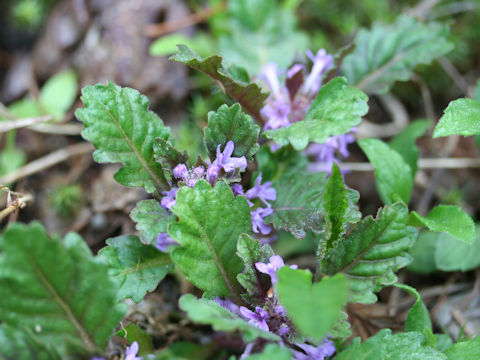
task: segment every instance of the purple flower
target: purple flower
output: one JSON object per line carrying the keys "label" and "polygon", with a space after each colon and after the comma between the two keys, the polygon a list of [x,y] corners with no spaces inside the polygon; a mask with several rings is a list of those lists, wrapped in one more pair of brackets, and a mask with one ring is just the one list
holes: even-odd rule
{"label": "purple flower", "polygon": [[310,73],[306,79],[304,86],[303,91],[312,96],[315,96],[318,92],[320,88],[321,84],[321,78],[324,73],[332,66],[333,62],[333,55],[327,54],[325,49],[319,49],[315,56],[309,49],[307,52],[307,56],[313,61],[313,65]]}
{"label": "purple flower", "polygon": [[185,181],[187,180],[188,172],[188,170],[185,164],[178,164],[173,170],[173,175],[177,178],[181,179]]}
{"label": "purple flower", "polygon": [[296,343],[294,344],[304,351],[304,352],[293,350],[292,351],[295,360],[323,360],[327,357],[331,356],[335,353],[336,349],[333,342],[326,338],[322,345],[316,346],[311,345],[307,344],[302,344]]}
{"label": "purple flower", "polygon": [[235,196],[240,195],[244,195],[244,191],[242,185],[240,184],[234,184],[230,186]]}
{"label": "purple flower", "polygon": [[232,302],[231,300],[227,299],[224,300],[218,297],[214,298],[213,300],[216,302],[221,306],[231,312],[235,314],[240,316],[240,310],[239,306]]}
{"label": "purple flower", "polygon": [[[273,256],[269,258],[269,263],[265,264],[260,262],[255,263],[255,268],[256,266],[257,270],[263,273],[268,274],[271,278],[272,284],[277,284],[278,280],[276,273],[279,269],[285,266],[284,261],[281,256],[277,255]],[[296,265],[291,265],[290,268],[292,269],[296,269],[299,267]]]}
{"label": "purple flower", "polygon": [[136,340],[130,345],[132,346],[127,347],[125,354],[125,360],[140,360],[143,358],[141,357],[137,357],[137,354],[139,350],[139,346]]}
{"label": "purple flower", "polygon": [[164,194],[165,196],[161,201],[161,206],[166,209],[169,210],[176,204],[176,194],[178,190],[177,186],[171,189],[172,190],[162,192],[163,196]]}
{"label": "purple flower", "polygon": [[267,200],[274,201],[276,200],[277,194],[275,189],[271,187],[272,182],[266,182],[261,186],[262,178],[262,173],[259,173],[255,183],[254,187],[250,189],[245,193],[245,197],[250,200],[254,198],[259,198],[266,206],[271,207]]}
{"label": "purple flower", "polygon": [[247,161],[245,156],[239,157],[232,157],[234,149],[234,145],[233,141],[229,141],[226,145],[223,152],[220,151],[221,145],[219,144],[216,151],[216,157],[215,161],[211,164],[207,171],[208,181],[213,184],[217,179],[219,174],[222,169],[227,173],[233,172],[235,168],[239,168],[242,170],[246,169],[247,165]]}
{"label": "purple flower", "polygon": [[265,331],[269,331],[269,328],[266,322],[266,321],[270,316],[268,312],[264,310],[260,307],[256,307],[254,312],[251,311],[245,307],[241,306],[240,308],[240,312],[243,317],[247,320],[248,320],[248,323],[252,324]]}
{"label": "purple flower", "polygon": [[193,187],[199,179],[204,178],[205,173],[205,169],[201,166],[193,168],[192,170],[188,170],[187,166],[184,164],[178,164],[173,170],[173,174],[176,178],[180,179],[185,182],[186,186]]}
{"label": "purple flower", "polygon": [[180,245],[167,234],[169,233],[159,233],[156,239],[156,242],[155,247],[161,251],[166,253],[169,246]]}
{"label": "purple flower", "polygon": [[271,228],[271,227],[265,224],[264,219],[266,217],[272,214],[273,213],[273,209],[269,208],[257,208],[256,210],[252,211],[251,212],[252,224],[252,228],[253,232],[257,233],[261,233],[265,235],[270,233],[272,229]]}

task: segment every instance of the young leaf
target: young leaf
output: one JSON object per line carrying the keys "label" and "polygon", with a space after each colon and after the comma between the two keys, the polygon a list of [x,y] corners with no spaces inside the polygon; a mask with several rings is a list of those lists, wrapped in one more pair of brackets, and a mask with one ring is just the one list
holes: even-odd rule
{"label": "young leaf", "polygon": [[412,220],[417,221],[427,227],[432,231],[439,232],[445,232],[455,238],[471,245],[475,239],[475,225],[473,221],[460,207],[452,205],[439,205],[433,209],[424,217],[414,211],[411,214]]}
{"label": "young leaf", "polygon": [[361,222],[356,224],[348,235],[342,239],[331,253],[320,262],[318,272],[328,275],[332,275],[343,272],[349,280],[351,302],[372,303],[376,301],[376,297],[373,292],[379,291],[382,287],[395,283],[397,279],[394,272],[407,265],[411,260],[408,250],[414,243],[418,234],[416,229],[408,225],[408,210],[404,204],[397,203],[379,210],[376,220],[369,216],[365,218]]}
{"label": "young leaf", "polygon": [[367,113],[368,109],[367,101],[368,97],[358,89],[348,86],[345,78],[341,77],[337,77],[321,87],[319,92],[309,109],[305,119],[286,127],[265,131],[264,136],[275,141],[278,144],[282,146],[290,144],[297,150],[302,150],[306,148],[309,142],[324,143],[330,136],[345,134],[353,127],[358,125],[361,121],[361,117]]}
{"label": "young leaf", "polygon": [[415,140],[423,135],[430,126],[432,121],[426,120],[416,120],[408,126],[399,134],[392,139],[389,144],[391,148],[400,154],[405,162],[410,166],[412,178],[414,179],[417,171],[417,163],[419,155],[419,150],[415,143]]}
{"label": "young leaf", "polygon": [[335,357],[335,360],[381,360],[385,359],[392,360],[447,360],[446,356],[434,349],[428,346],[423,346],[425,338],[423,334],[416,332],[399,333],[392,336],[391,329],[383,329],[362,343],[359,337],[354,339],[349,347]]}
{"label": "young leaf", "polygon": [[395,81],[405,81],[410,78],[415,67],[420,64],[428,64],[437,58],[447,53],[453,49],[453,44],[447,40],[448,30],[445,26],[437,23],[423,23],[412,18],[400,16],[394,24],[386,25],[378,23],[374,24],[371,30],[360,30],[354,41],[356,46],[353,53],[345,57],[341,69],[351,84],[369,94],[385,94],[392,87]]}
{"label": "young leaf", "polygon": [[332,172],[327,184],[325,194],[323,200],[326,214],[324,235],[319,244],[319,251],[318,255],[322,257],[327,256],[336,245],[343,234],[346,221],[345,217],[348,207],[347,194],[341,173],[336,163],[333,163]]}
{"label": "young leaf", "polygon": [[274,341],[279,340],[279,337],[273,333],[262,330],[254,325],[249,324],[248,322],[224,308],[215,301],[206,299],[197,299],[192,294],[182,295],[179,301],[179,305],[182,310],[186,312],[189,318],[196,323],[204,324],[208,324],[212,326],[215,331],[240,331],[243,337],[246,342],[251,342],[257,338],[262,338]]}
{"label": "young leaf", "polygon": [[377,139],[364,139],[357,142],[368,158],[375,170],[375,179],[378,193],[385,204],[389,205],[397,201],[402,201],[406,204],[409,204],[411,192],[413,185],[413,179],[410,167],[396,151],[392,149],[385,143]]}
{"label": "young leaf", "polygon": [[124,166],[114,176],[116,181],[125,186],[144,187],[146,191],[151,193],[155,191],[160,192],[169,188],[168,184],[164,176],[161,165],[155,161],[153,154],[153,143],[155,138],[160,137],[167,141],[169,134],[169,128],[165,127],[161,119],[155,114],[148,110],[148,99],[137,91],[129,88],[122,88],[110,82],[107,86],[99,84],[85,87],[82,91],[82,100],[86,108],[77,109],[75,114],[85,125],[82,135],[85,139],[93,143],[96,149],[93,155],[95,161],[100,163],[113,162],[121,162]]}
{"label": "young leaf", "polygon": [[247,360],[269,360],[273,359],[278,360],[292,360],[292,354],[286,347],[282,347],[276,344],[270,343],[265,346],[264,350],[260,353],[254,354],[249,356],[244,359]]}
{"label": "young leaf", "polygon": [[167,233],[167,225],[175,221],[176,217],[162,207],[159,202],[153,199],[149,199],[147,200],[142,200],[138,202],[136,207],[131,211],[130,216],[132,220],[136,223],[136,228],[140,233],[140,238],[144,244],[150,244],[155,241],[159,233]]}
{"label": "young leaf", "polygon": [[257,262],[269,263],[269,258],[275,255],[271,247],[268,245],[261,246],[259,241],[252,238],[246,234],[242,234],[239,239],[237,245],[237,254],[243,261],[245,268],[246,269],[237,275],[237,281],[248,291],[246,297],[249,302],[258,303],[262,303],[267,296],[266,289],[270,281],[266,275],[261,273],[256,269],[255,264]]}
{"label": "young leaf", "polygon": [[160,163],[164,170],[172,171],[175,166],[181,163],[185,163],[189,160],[186,152],[180,152],[176,150],[174,146],[164,139],[160,138],[156,138],[154,141],[153,148],[155,160]]}
{"label": "young leaf", "polygon": [[339,274],[331,278],[324,278],[322,281],[312,284],[312,274],[307,270],[294,270],[286,266],[277,271],[278,281],[276,288],[280,302],[285,308],[290,318],[295,326],[303,336],[310,338],[316,341],[321,341],[327,334],[330,329],[334,326],[340,315],[340,312],[346,303],[348,295],[348,287],[347,280],[343,275]]}
{"label": "young leaf", "polygon": [[254,123],[251,117],[243,113],[239,104],[235,104],[229,107],[225,104],[219,107],[217,111],[208,113],[208,125],[205,131],[204,141],[207,148],[210,159],[215,159],[217,146],[220,145],[222,150],[229,140],[233,140],[235,147],[233,155],[236,157],[246,156],[248,159],[252,159],[253,155],[258,151],[259,145],[257,142],[260,131],[260,127]]}
{"label": "young leaf", "polygon": [[444,114],[439,121],[434,131],[433,138],[452,135],[460,135],[467,136],[480,134],[480,102],[472,99],[465,98],[455,100],[449,103],[448,107],[445,109]]}
{"label": "young leaf", "polygon": [[405,325],[405,331],[408,332],[414,331],[422,333],[426,327],[430,332],[432,329],[432,325],[429,312],[427,308],[423,302],[420,295],[416,289],[407,285],[398,283],[393,285],[407,292],[411,295],[416,298],[416,301],[408,313]]}
{"label": "young leaf", "polygon": [[477,336],[475,339],[466,341],[460,342],[447,349],[444,353],[447,357],[448,360],[476,360],[480,358],[480,336]]}
{"label": "young leaf", "polygon": [[99,253],[100,257],[104,258],[110,267],[109,272],[110,276],[118,280],[121,285],[118,294],[118,299],[122,300],[126,298],[130,298],[137,303],[141,301],[147,292],[153,291],[161,280],[173,269],[170,258],[167,254],[161,252],[153,246],[142,244],[136,236],[128,235],[109,239],[106,242],[108,246],[103,248]]}
{"label": "young leaf", "polygon": [[125,312],[125,307],[117,302],[117,285],[109,279],[107,266],[96,261],[80,236],[72,234],[66,237],[64,244],[48,236],[43,226],[38,223],[27,225],[15,223],[3,233],[2,250],[0,257],[0,287],[4,295],[0,297],[0,319],[4,324],[16,327],[23,327],[34,333],[47,346],[52,346],[65,356],[69,354],[82,354],[102,351]]}
{"label": "young leaf", "polygon": [[223,182],[218,182],[213,189],[207,181],[199,180],[193,188],[184,187],[177,192],[176,205],[171,209],[180,220],[176,223],[172,223],[169,227],[169,235],[181,245],[175,248],[170,256],[174,262],[194,285],[205,291],[205,297],[223,296],[232,296],[240,303],[240,287],[236,279],[237,274],[243,270],[243,265],[241,260],[236,254],[237,241],[241,233],[250,233],[251,223],[250,209],[244,197],[235,197],[229,186]]}
{"label": "young leaf", "polygon": [[77,96],[78,88],[77,74],[72,70],[68,70],[59,73],[50,78],[41,89],[39,95],[39,101],[47,113],[52,115],[59,120],[60,120],[73,104]]}
{"label": "young leaf", "polygon": [[56,350],[54,346],[49,346],[44,343],[33,335],[14,327],[4,324],[0,325],[0,359],[11,360],[58,360],[62,359]]}
{"label": "young leaf", "polygon": [[183,63],[193,68],[206,74],[215,80],[218,80],[222,85],[226,93],[238,102],[243,108],[247,112],[257,121],[261,121],[260,110],[268,96],[266,93],[262,93],[261,89],[257,84],[251,83],[246,83],[234,77],[222,64],[222,57],[215,55],[206,58],[202,58],[187,47],[183,45],[178,45],[178,53],[169,58],[170,60]]}
{"label": "young leaf", "polygon": [[151,336],[144,330],[134,323],[129,323],[126,327],[119,330],[116,335],[127,339],[131,345],[135,340],[139,346],[139,350],[138,355],[147,355],[153,353],[155,349],[152,340]]}
{"label": "young leaf", "polygon": [[436,238],[435,248],[433,252],[436,269],[444,271],[468,271],[474,269],[480,265],[480,259],[478,255],[480,251],[480,238],[477,234],[473,244],[468,244],[462,241],[456,239],[446,233],[429,233]]}
{"label": "young leaf", "polygon": [[[325,213],[324,202],[325,190],[327,182],[327,178],[325,173],[306,174],[303,172],[296,171],[285,174],[279,179],[273,182],[273,186],[277,191],[277,197],[276,201],[272,202],[273,214],[266,218],[266,222],[272,223],[276,229],[282,229],[292,233],[296,238],[304,238],[308,230],[318,233],[323,230]],[[359,201],[359,193],[348,188],[347,192],[348,208],[345,216],[345,220],[352,223],[360,220],[360,214],[355,204]]]}

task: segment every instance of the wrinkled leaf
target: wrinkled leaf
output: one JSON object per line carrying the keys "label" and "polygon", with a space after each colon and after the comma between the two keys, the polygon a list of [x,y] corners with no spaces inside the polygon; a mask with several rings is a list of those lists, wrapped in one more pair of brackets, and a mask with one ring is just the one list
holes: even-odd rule
{"label": "wrinkled leaf", "polygon": [[164,170],[172,171],[175,167],[177,165],[181,163],[185,164],[188,159],[186,152],[181,152],[175,149],[175,147],[169,142],[164,139],[160,138],[155,138],[153,146],[155,160],[160,163]]}
{"label": "wrinkled leaf", "polygon": [[146,191],[151,193],[155,191],[160,192],[169,188],[160,164],[155,161],[153,154],[153,143],[155,138],[159,137],[167,140],[169,135],[169,128],[165,127],[162,120],[155,114],[148,110],[148,99],[137,91],[129,88],[122,88],[110,82],[107,86],[99,84],[85,87],[82,91],[82,98],[85,108],[76,109],[75,115],[86,125],[81,134],[85,139],[93,143],[96,149],[93,155],[95,161],[102,163],[119,162],[124,165],[114,176],[116,181],[125,186],[144,187]]}
{"label": "wrinkled leaf", "polygon": [[366,217],[359,223],[355,224],[350,233],[342,239],[331,253],[320,262],[318,271],[329,276],[339,273],[343,273],[348,277],[350,288],[350,302],[372,303],[377,300],[375,292],[379,291],[382,287],[396,283],[395,272],[409,264],[411,260],[408,250],[414,244],[418,233],[416,229],[408,225],[408,210],[404,204],[397,203],[379,210],[376,220],[370,216]]}
{"label": "wrinkled leaf", "polygon": [[196,183],[194,188],[183,187],[177,192],[176,205],[171,209],[180,220],[176,223],[172,223],[169,227],[169,235],[181,245],[175,248],[171,255],[173,261],[193,284],[205,291],[205,297],[223,296],[233,296],[235,300],[239,300],[240,287],[236,279],[237,274],[243,270],[243,264],[241,260],[236,254],[238,237],[243,233],[250,233],[251,223],[250,209],[244,197],[235,197],[229,186],[223,182],[218,182],[213,189],[207,181],[201,180]]}
{"label": "wrinkled leaf", "polygon": [[393,25],[387,25],[379,23],[374,24],[371,30],[362,29],[357,34],[354,41],[355,49],[353,53],[345,57],[341,69],[351,84],[369,94],[384,94],[392,87],[395,81],[406,81],[411,77],[415,67],[420,64],[429,64],[437,58],[447,53],[453,49],[453,44],[448,41],[448,29],[443,25],[436,23],[423,23],[414,19],[401,15]]}
{"label": "wrinkled leaf", "polygon": [[361,117],[367,113],[368,109],[367,101],[368,97],[361,91],[353,87],[349,87],[345,78],[341,77],[337,77],[321,87],[317,96],[310,107],[304,120],[295,123],[289,126],[265,131],[264,134],[267,138],[272,139],[278,144],[282,146],[290,144],[297,150],[304,150],[310,142],[323,144],[330,136],[346,134],[353,127],[357,126],[361,121]]}
{"label": "wrinkled leaf", "polygon": [[109,275],[120,282],[120,288],[118,294],[118,299],[122,300],[126,298],[130,298],[137,303],[141,301],[147,292],[153,291],[161,280],[165,277],[167,273],[173,269],[169,256],[161,252],[153,246],[142,244],[136,236],[128,235],[109,239],[106,242],[108,246],[103,248],[98,254],[110,265]]}
{"label": "wrinkled leaf", "polygon": [[398,153],[383,142],[377,139],[364,139],[357,142],[368,158],[375,170],[375,178],[377,190],[382,200],[385,204],[389,205],[397,201],[402,201],[408,205],[413,185],[412,171],[409,166]]}
{"label": "wrinkled leaf", "polygon": [[219,144],[222,150],[229,140],[233,141],[235,145],[233,156],[238,157],[245,156],[251,160],[253,156],[259,149],[258,138],[260,131],[260,127],[256,125],[250,116],[242,112],[239,104],[235,104],[229,107],[225,104],[219,107],[217,111],[208,113],[208,125],[205,130],[205,134],[204,138],[210,159],[212,160],[216,158],[216,149]]}
{"label": "wrinkled leaf", "polygon": [[149,199],[147,200],[142,200],[138,202],[136,207],[131,211],[130,216],[132,220],[136,222],[136,228],[140,233],[140,238],[143,243],[150,244],[154,242],[159,233],[166,233],[168,224],[172,223],[175,219],[175,216],[163,208],[159,202],[153,199]]}

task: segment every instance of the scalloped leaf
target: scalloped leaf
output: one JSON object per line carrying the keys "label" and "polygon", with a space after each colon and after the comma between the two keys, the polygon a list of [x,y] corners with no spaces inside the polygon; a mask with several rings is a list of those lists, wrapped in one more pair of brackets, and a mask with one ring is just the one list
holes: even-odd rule
{"label": "scalloped leaf", "polygon": [[333,79],[321,87],[319,92],[309,109],[304,120],[296,122],[289,126],[265,131],[264,136],[275,141],[279,145],[284,146],[290,144],[298,151],[305,149],[310,142],[322,144],[331,136],[346,134],[351,128],[357,126],[361,121],[361,117],[368,112],[368,97],[361,91],[353,87],[347,86],[347,80],[343,77],[338,77]]}
{"label": "scalloped leaf", "polygon": [[156,138],[153,145],[154,155],[155,160],[162,165],[163,169],[171,172],[175,167],[177,165],[181,163],[185,164],[188,160],[188,156],[186,152],[181,152],[175,149],[175,147],[169,142],[164,139],[160,138]]}
{"label": "scalloped leaf", "polygon": [[148,110],[148,99],[137,91],[133,89],[120,87],[111,82],[106,85],[99,84],[83,88],[81,99],[86,107],[77,109],[75,115],[84,123],[85,128],[82,132],[83,138],[93,143],[96,149],[93,155],[95,161],[102,163],[120,162],[124,165],[114,176],[115,180],[123,185],[133,187],[144,187],[147,192],[151,193],[170,189],[161,166],[154,158],[153,147],[154,138],[159,137],[167,141],[170,129],[164,126],[163,121],[154,113]]}
{"label": "scalloped leaf", "polygon": [[184,187],[177,192],[176,204],[172,209],[173,213],[178,217],[179,221],[170,225],[168,230],[169,235],[181,245],[175,248],[171,255],[173,261],[194,285],[205,291],[204,297],[226,296],[234,298],[238,303],[242,302],[240,297],[241,289],[235,276],[243,270],[243,264],[241,260],[236,254],[237,242],[241,233],[250,233],[251,223],[250,209],[245,198],[240,196],[235,197],[229,186],[223,182],[218,182],[214,188],[204,180],[200,180],[195,184],[194,188]]}
{"label": "scalloped leaf", "polygon": [[236,276],[238,281],[247,291],[247,295],[243,295],[249,303],[263,304],[267,295],[268,288],[270,285],[270,279],[268,275],[259,272],[255,266],[256,262],[268,263],[270,258],[275,254],[272,248],[267,244],[262,246],[258,240],[252,239],[248,234],[242,234],[239,239],[237,245],[237,254],[243,261],[245,268],[246,269]]}
{"label": "scalloped leaf", "polygon": [[257,141],[260,131],[260,127],[256,125],[250,116],[243,113],[239,104],[235,104],[230,107],[225,104],[219,107],[217,111],[208,113],[208,125],[205,129],[204,141],[207,148],[210,159],[215,159],[217,146],[220,145],[222,150],[231,139],[235,145],[233,156],[238,157],[245,156],[251,160],[260,147]]}
{"label": "scalloped leaf", "polygon": [[463,99],[458,99],[450,102],[443,115],[436,126],[434,131],[433,138],[452,135],[461,135],[465,136],[478,135],[480,134],[480,102],[472,99],[465,98]]}
{"label": "scalloped leaf", "polygon": [[369,216],[365,218],[354,226],[350,233],[341,240],[336,247],[320,262],[318,272],[331,276],[340,273],[345,274],[349,280],[350,290],[350,302],[372,303],[378,299],[374,293],[379,291],[382,287],[393,284],[397,281],[395,272],[410,263],[411,257],[407,252],[417,239],[418,231],[414,228],[408,225],[408,209],[403,203],[397,203],[379,210],[376,220]]}
{"label": "scalloped leaf", "polygon": [[63,244],[58,239],[49,237],[41,224],[35,223],[28,225],[15,223],[2,234],[0,262],[0,287],[4,295],[0,296],[0,319],[3,323],[14,327],[25,328],[33,333],[47,346],[52,346],[65,356],[103,351],[115,328],[123,317],[126,309],[124,305],[116,303],[118,285],[109,278],[107,266],[95,260],[87,246],[78,234],[68,234]]}
{"label": "scalloped leaf", "polygon": [[189,318],[196,323],[211,325],[215,331],[240,331],[243,337],[246,342],[251,342],[258,338],[261,338],[274,341],[281,340],[278,336],[270,332],[262,330],[254,325],[249,324],[248,322],[223,307],[213,300],[203,299],[197,299],[193,294],[186,294],[181,297],[179,301],[179,305],[182,310],[186,312]]}
{"label": "scalloped leaf", "polygon": [[423,334],[416,332],[412,332],[400,333],[393,335],[390,329],[383,329],[362,343],[359,337],[355,338],[347,349],[336,356],[335,360],[404,360],[445,360],[448,358],[445,355],[430,347],[424,345],[425,339]]}
{"label": "scalloped leaf", "polygon": [[357,34],[354,41],[355,49],[353,53],[345,57],[341,69],[351,84],[369,94],[386,94],[396,81],[406,81],[412,76],[414,68],[420,64],[429,64],[437,58],[453,50],[453,44],[447,40],[449,33],[447,27],[438,23],[423,23],[415,19],[404,16],[400,16],[394,24],[388,25],[377,23],[373,25],[371,30],[362,29]]}
{"label": "scalloped leaf", "polygon": [[136,228],[140,233],[140,238],[143,243],[152,244],[156,239],[159,233],[166,233],[168,225],[176,220],[176,217],[171,213],[164,209],[159,202],[153,199],[140,200],[130,214],[130,218],[136,223]]}
{"label": "scalloped leaf", "polygon": [[180,62],[206,74],[215,80],[220,82],[225,92],[241,105],[245,111],[258,121],[261,122],[260,110],[268,96],[268,94],[262,92],[261,88],[256,83],[247,83],[236,77],[223,66],[222,61],[222,57],[217,55],[213,55],[206,58],[201,57],[184,45],[178,45],[178,53],[170,57],[169,60]]}
{"label": "scalloped leaf", "polygon": [[357,142],[368,158],[375,170],[375,181],[378,193],[383,202],[388,205],[398,201],[402,201],[408,205],[411,193],[413,186],[413,182],[412,171],[409,165],[403,160],[402,156],[392,149],[385,143],[377,139],[364,139]]}
{"label": "scalloped leaf", "polygon": [[[325,207],[324,203],[325,191],[327,183],[327,175],[323,173],[306,174],[300,171],[293,171],[283,175],[280,179],[273,181],[273,186],[277,191],[277,199],[271,203],[274,213],[266,218],[266,222],[272,223],[276,229],[282,229],[287,231],[298,238],[304,238],[308,230],[318,233],[324,230],[325,222]],[[347,189],[348,208],[345,217],[346,222],[354,223],[358,221],[361,216],[356,205],[360,196],[357,191],[351,189]]]}
{"label": "scalloped leaf", "polygon": [[111,277],[117,279],[121,285],[118,294],[118,300],[129,298],[138,303],[142,300],[146,293],[155,290],[158,284],[173,268],[169,255],[161,252],[152,245],[146,245],[141,243],[138,237],[130,235],[107,239],[107,246],[99,251],[99,256],[105,259],[110,266],[109,273]]}

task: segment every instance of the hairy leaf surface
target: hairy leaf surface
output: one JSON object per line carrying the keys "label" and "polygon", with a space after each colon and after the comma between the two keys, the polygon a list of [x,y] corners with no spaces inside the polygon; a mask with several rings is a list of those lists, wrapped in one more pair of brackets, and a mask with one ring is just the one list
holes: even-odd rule
{"label": "hairy leaf surface", "polygon": [[254,325],[250,324],[239,316],[227,310],[213,300],[195,298],[192,294],[188,294],[181,297],[179,303],[180,308],[187,313],[188,317],[196,323],[211,325],[215,331],[240,331],[242,334],[246,342],[250,342],[258,338],[263,338],[269,340],[279,340],[279,337],[273,333],[262,330]]}
{"label": "hairy leaf surface", "polygon": [[183,163],[187,163],[188,159],[186,152],[181,152],[175,149],[175,148],[171,143],[164,139],[160,138],[156,138],[153,145],[154,157],[156,161],[160,163],[164,170],[172,171],[178,164]]}
{"label": "hairy leaf surface", "polygon": [[297,150],[304,150],[310,142],[323,144],[330,136],[345,134],[353,127],[357,126],[361,121],[361,117],[367,113],[368,109],[367,101],[368,97],[361,91],[355,88],[348,86],[345,78],[341,77],[337,77],[321,87],[317,96],[310,107],[304,120],[296,122],[289,126],[265,131],[264,134],[267,138],[272,139],[278,144],[282,146],[290,144]]}
{"label": "hairy leaf surface", "polygon": [[139,237],[130,235],[108,239],[106,242],[108,246],[103,248],[99,253],[100,256],[106,259],[110,267],[109,274],[120,282],[121,285],[118,294],[118,299],[122,300],[126,298],[130,298],[137,303],[141,301],[147,292],[153,291],[161,280],[165,277],[167,273],[173,269],[169,255],[161,252],[152,245],[146,245],[141,243]]}
{"label": "hairy leaf surface", "polygon": [[144,243],[149,244],[153,243],[157,237],[159,233],[166,233],[168,224],[172,223],[176,219],[174,215],[163,208],[159,202],[153,199],[139,201],[134,209],[131,211],[130,216],[132,220],[136,223],[136,228],[140,233],[140,238]]}
{"label": "hairy leaf surface", "polygon": [[478,336],[474,339],[460,342],[456,344],[449,348],[444,352],[448,360],[456,360],[460,359],[465,360],[476,360],[480,358],[480,336]]}
{"label": "hairy leaf surface", "polygon": [[235,197],[229,186],[223,182],[218,182],[213,189],[207,181],[199,180],[193,188],[184,187],[177,192],[176,205],[171,209],[180,220],[176,223],[172,223],[169,227],[169,235],[181,245],[175,248],[171,255],[173,261],[193,284],[205,291],[205,297],[224,296],[232,296],[239,301],[240,287],[235,276],[243,270],[243,263],[236,253],[238,237],[243,233],[250,233],[251,223],[250,209],[244,197]]}
{"label": "hairy leaf surface", "polygon": [[2,251],[0,258],[0,287],[6,296],[0,296],[0,320],[6,324],[14,327],[25,328],[32,332],[47,346],[53,346],[64,355],[103,351],[115,328],[125,313],[125,306],[116,302],[118,285],[109,278],[107,266],[96,261],[80,236],[73,234],[67,235],[63,244],[57,239],[50,238],[43,227],[38,222],[27,225],[16,223],[8,228],[3,234]]}
{"label": "hairy leaf surface", "polygon": [[146,191],[151,193],[155,191],[160,192],[167,189],[168,185],[163,173],[161,165],[155,161],[153,154],[153,143],[155,138],[159,137],[167,140],[169,135],[169,128],[165,127],[162,120],[155,114],[148,110],[148,99],[137,91],[129,88],[122,88],[110,82],[107,86],[99,84],[85,87],[82,91],[82,100],[85,107],[76,110],[75,114],[85,125],[82,135],[85,139],[93,143],[96,149],[93,155],[96,162],[103,163],[118,162],[124,165],[114,176],[116,181],[125,186],[144,187]]}
{"label": "hairy leaf surface", "polygon": [[233,141],[235,145],[233,156],[238,157],[245,156],[251,160],[253,156],[259,149],[258,138],[260,131],[260,127],[256,125],[250,116],[243,113],[239,104],[235,104],[230,107],[225,104],[219,107],[217,111],[208,113],[208,125],[205,129],[205,134],[204,138],[210,159],[212,160],[216,158],[216,149],[219,144],[223,150],[228,141]]}
{"label": "hairy leaf surface", "polygon": [[178,45],[178,53],[169,58],[170,60],[183,63],[206,74],[212,78],[219,81],[222,85],[225,92],[238,102],[253,118],[259,121],[260,117],[260,110],[263,106],[268,94],[262,92],[260,87],[256,84],[252,83],[247,83],[233,76],[222,64],[222,57],[215,55],[210,56],[206,58],[202,58],[187,47],[183,45]]}
{"label": "hairy leaf surface", "polygon": [[435,138],[452,135],[460,135],[467,136],[480,134],[480,102],[472,99],[465,98],[463,99],[458,99],[450,102],[443,115],[436,126],[433,136]]}
{"label": "hairy leaf surface", "polygon": [[453,44],[448,41],[448,29],[443,25],[436,23],[423,23],[414,19],[401,15],[393,25],[387,25],[379,23],[374,24],[371,30],[362,29],[358,32],[354,41],[356,50],[345,58],[341,69],[351,84],[369,94],[384,94],[392,87],[395,81],[405,81],[410,78],[415,67],[420,64],[428,64],[437,58],[453,50]]}
{"label": "hairy leaf surface", "polygon": [[350,233],[341,240],[333,251],[319,263],[319,272],[328,275],[343,273],[348,277],[350,288],[350,302],[373,303],[377,299],[374,293],[380,290],[383,286],[390,285],[396,282],[395,272],[408,264],[411,260],[408,250],[414,243],[417,237],[417,230],[408,225],[408,211],[405,205],[398,203],[388,206],[379,210],[376,220],[369,216],[354,226]]}

